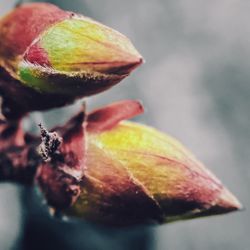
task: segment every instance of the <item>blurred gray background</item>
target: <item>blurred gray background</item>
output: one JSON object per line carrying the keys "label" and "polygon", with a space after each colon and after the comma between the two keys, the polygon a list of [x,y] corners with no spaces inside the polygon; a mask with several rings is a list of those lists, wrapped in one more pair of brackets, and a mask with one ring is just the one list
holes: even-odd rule
{"label": "blurred gray background", "polygon": [[[200,219],[155,227],[120,230],[102,228],[80,221],[67,223],[52,219],[47,214],[40,200],[33,191],[7,184],[0,184],[0,250],[17,249],[96,249],[121,250],[125,249],[178,250],[250,250],[250,244],[250,165],[250,152],[249,148],[250,136],[250,33],[249,23],[250,2],[241,0],[215,0],[211,1],[191,0],[142,0],[127,1],[107,0],[60,0],[52,2],[66,9],[82,13],[116,29],[128,36],[147,62],[119,85],[109,91],[89,99],[88,103],[89,109],[124,98],[142,99],[147,112],[136,120],[155,127],[176,137],[181,141],[222,180],[246,207],[245,211],[217,217]],[[32,122],[26,120],[25,125],[27,129],[35,129],[35,123],[42,121],[48,126],[64,121],[77,109],[77,105],[45,113],[36,113],[32,115]],[[15,1],[7,0],[0,0],[0,15],[12,8]]]}

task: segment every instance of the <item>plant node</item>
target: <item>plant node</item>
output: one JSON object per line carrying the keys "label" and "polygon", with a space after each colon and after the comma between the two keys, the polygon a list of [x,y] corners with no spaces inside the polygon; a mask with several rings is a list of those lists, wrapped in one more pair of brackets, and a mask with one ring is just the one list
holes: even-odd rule
{"label": "plant node", "polygon": [[39,150],[38,148],[39,153],[45,162],[51,161],[53,159],[60,154],[59,149],[61,144],[63,140],[56,132],[50,132],[44,128],[42,124],[41,123],[38,125],[40,128],[41,138],[42,142],[39,146]]}

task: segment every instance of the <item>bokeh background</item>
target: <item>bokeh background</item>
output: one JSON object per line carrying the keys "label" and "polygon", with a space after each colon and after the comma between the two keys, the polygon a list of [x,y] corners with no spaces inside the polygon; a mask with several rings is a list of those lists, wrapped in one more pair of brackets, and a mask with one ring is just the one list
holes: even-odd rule
{"label": "bokeh background", "polygon": [[[125,98],[143,99],[147,112],[136,120],[155,127],[176,137],[197,155],[229,188],[241,201],[245,207],[245,211],[217,217],[200,219],[155,227],[143,227],[120,230],[99,227],[82,221],[63,222],[50,218],[36,191],[9,184],[0,184],[0,250],[26,250],[53,249],[68,250],[72,249],[103,250],[145,250],[250,250],[250,244],[250,152],[249,148],[250,136],[250,12],[250,2],[239,0],[216,0],[212,1],[192,0],[142,0],[127,1],[107,0],[56,0],[50,1],[66,9],[82,13],[114,28],[127,35],[146,59],[146,63],[118,86],[107,92],[88,99],[88,109]],[[77,108],[78,104],[66,108],[42,113],[35,113],[25,123],[26,129],[35,130],[38,122],[42,121],[49,127],[56,123],[65,121]],[[15,0],[0,0],[0,15],[4,14],[14,6]]]}

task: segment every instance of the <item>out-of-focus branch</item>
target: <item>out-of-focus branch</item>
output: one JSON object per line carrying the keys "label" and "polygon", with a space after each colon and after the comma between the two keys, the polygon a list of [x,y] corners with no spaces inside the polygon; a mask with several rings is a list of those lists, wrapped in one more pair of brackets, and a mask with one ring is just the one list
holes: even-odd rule
{"label": "out-of-focus branch", "polygon": [[0,152],[0,181],[8,181],[20,183],[26,185],[32,185],[33,183],[37,168],[41,162],[41,158],[33,147],[11,147],[8,149]]}
{"label": "out-of-focus branch", "polygon": [[41,162],[41,158],[37,152],[36,148],[39,142],[39,138],[36,138],[24,133],[21,127],[21,121],[1,121],[0,124],[0,181],[13,181],[28,185],[32,185],[37,168]]}

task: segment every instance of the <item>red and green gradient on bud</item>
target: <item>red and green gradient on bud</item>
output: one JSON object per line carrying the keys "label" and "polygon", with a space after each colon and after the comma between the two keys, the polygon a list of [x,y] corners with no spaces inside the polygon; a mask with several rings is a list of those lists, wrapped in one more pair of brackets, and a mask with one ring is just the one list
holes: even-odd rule
{"label": "red and green gradient on bud", "polygon": [[180,143],[175,139],[152,128],[137,123],[124,120],[142,112],[143,109],[139,102],[129,101],[114,104],[93,112],[88,115],[85,140],[85,168],[81,186],[81,193],[75,203],[64,212],[69,215],[84,218],[95,222],[114,225],[130,225],[151,222],[162,223],[192,218],[226,213],[241,209],[241,204],[213,174],[208,170]]}
{"label": "red and green gradient on bud", "polygon": [[130,73],[135,68],[142,63],[142,57],[127,38],[118,32],[86,17],[62,10],[52,4],[42,3],[35,3],[31,4],[25,4],[15,9],[6,16],[0,20],[0,66],[4,68],[15,79],[19,81],[23,85],[41,93],[50,94],[61,94],[79,97],[86,96],[98,93],[107,89],[118,83]]}

